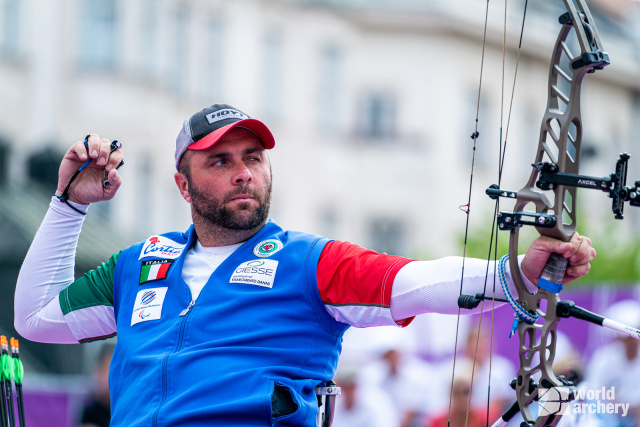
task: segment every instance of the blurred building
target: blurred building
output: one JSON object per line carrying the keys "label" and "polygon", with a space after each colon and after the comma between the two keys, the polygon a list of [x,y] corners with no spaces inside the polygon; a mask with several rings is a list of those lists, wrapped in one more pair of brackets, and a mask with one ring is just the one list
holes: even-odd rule
{"label": "blurred building", "polygon": [[[55,189],[58,163],[69,145],[91,132],[123,142],[127,163],[120,172],[125,182],[115,200],[91,207],[79,249],[77,273],[98,264],[120,248],[154,233],[189,227],[189,209],[174,187],[174,140],[185,117],[212,103],[228,103],[267,123],[277,139],[277,148],[270,153],[274,172],[273,218],[285,227],[314,232],[391,253],[417,257],[458,254],[466,216],[457,208],[467,202],[472,149],[470,134],[474,132],[486,1],[351,0],[161,0],[0,0],[0,147],[2,296],[7,303],[0,319],[2,331],[13,330],[9,307],[20,264]],[[611,173],[618,151],[632,152],[630,178],[640,177],[640,153],[636,143],[640,122],[640,30],[637,3],[593,1],[592,7],[605,47],[613,58],[611,67],[585,79],[583,90],[584,172],[602,177]],[[529,173],[546,102],[549,59],[559,28],[557,17],[563,12],[562,1],[529,3],[511,122],[503,187],[518,190]],[[475,171],[471,223],[486,228],[491,222],[492,202],[483,195],[483,189],[497,181],[497,156],[500,131],[503,5],[490,5]],[[507,32],[504,127],[513,78],[523,4],[510,2]],[[608,200],[601,194],[585,195],[595,218],[612,222]],[[60,371],[67,350],[59,350],[64,356],[41,365],[41,369]],[[630,211],[624,226],[638,228],[638,215]]]}

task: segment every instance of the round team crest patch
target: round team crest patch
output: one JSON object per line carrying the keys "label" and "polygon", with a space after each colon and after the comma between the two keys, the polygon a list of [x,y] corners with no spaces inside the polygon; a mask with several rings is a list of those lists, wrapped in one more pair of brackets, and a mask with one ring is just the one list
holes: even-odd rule
{"label": "round team crest patch", "polygon": [[283,248],[283,244],[279,240],[273,239],[269,239],[259,243],[253,250],[254,254],[259,257],[268,257],[272,255],[276,252]]}

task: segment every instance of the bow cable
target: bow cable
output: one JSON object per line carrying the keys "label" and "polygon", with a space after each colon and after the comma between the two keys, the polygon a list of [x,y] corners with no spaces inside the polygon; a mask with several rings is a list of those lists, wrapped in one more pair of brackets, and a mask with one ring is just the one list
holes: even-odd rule
{"label": "bow cable", "polygon": [[[506,53],[507,13],[507,0],[505,0],[504,11],[502,58],[501,87],[500,118],[499,141],[498,159],[499,171],[498,183],[501,180],[504,151],[502,140],[503,131],[504,109],[505,75]],[[482,328],[482,324],[484,308],[484,298],[482,301],[476,336],[476,339],[470,384],[470,392],[468,398],[465,426],[467,425],[472,402],[473,388],[478,349]],[[495,299],[492,299],[491,314],[489,361],[486,425],[488,426],[489,422],[490,393],[490,389],[493,348],[493,335],[495,304]],[[482,295],[486,295],[486,291],[488,279],[488,271],[491,258],[492,244],[494,251],[494,260],[497,257],[498,233],[495,233],[495,221],[492,219],[492,227],[489,242],[489,249],[487,257],[487,268],[485,274],[485,281]],[[499,211],[499,199],[497,199],[494,210],[494,217]],[[494,266],[493,294],[494,298],[496,285],[495,278],[495,263]],[[493,245],[494,239],[495,234],[495,245]]]}
{"label": "bow cable", "polygon": [[[470,136],[473,140],[473,150],[471,164],[467,210],[464,241],[460,288],[460,296],[462,294],[468,236],[471,200],[476,149],[477,138],[479,137],[478,127],[479,121],[479,114],[481,95],[486,45],[489,5],[490,0],[487,0],[486,7],[482,50],[478,90],[474,133]],[[458,342],[460,321],[461,309],[462,308],[458,307],[456,331],[454,350],[453,366],[451,380],[450,395],[447,426],[450,427],[451,423],[452,400]],[[467,419],[468,421],[468,409],[467,407]],[[466,427],[467,421],[465,422]]]}
{"label": "bow cable", "polygon": [[[505,1],[503,40],[503,54],[501,84],[502,89],[499,139],[498,174],[498,187],[501,181],[514,96],[518,69],[521,52],[523,34],[528,0],[525,0],[524,10],[516,63],[506,128],[504,143],[502,138],[503,132],[506,50],[507,12],[507,1]],[[468,204],[467,214],[470,210],[476,149],[476,143],[479,136],[478,129],[480,103],[486,46],[489,0],[487,0],[483,40],[481,64],[476,111],[475,130],[471,136],[473,140],[473,151],[470,176]],[[497,260],[498,233],[495,233],[496,222],[492,219],[492,226],[483,294],[485,296],[488,278],[488,271],[491,258],[492,245],[494,252],[494,260]],[[487,393],[487,427],[489,422],[490,390],[492,363],[493,330],[495,305],[495,299],[492,299],[491,318],[491,328],[488,388]],[[453,386],[454,382],[461,309],[459,306],[457,320],[453,367],[450,394],[448,425],[450,427],[452,406]],[[465,422],[467,426],[470,412],[474,377],[482,320],[481,316],[478,325],[478,332],[476,336],[476,345],[471,376],[470,390]],[[462,295],[469,225],[469,215],[467,215],[464,242],[460,295]],[[495,296],[496,283],[495,279],[497,266],[494,263],[494,272],[493,295]],[[496,199],[494,219],[499,211],[499,199]],[[484,312],[484,299],[483,297],[480,313]],[[495,236],[495,246],[492,244]]]}
{"label": "bow cable", "polygon": [[[503,144],[502,139],[504,108],[505,71],[506,53],[507,13],[507,0],[505,0],[504,26],[503,35],[502,89],[501,106],[500,146],[498,160],[498,187],[500,187],[506,153],[511,115],[513,107],[514,99],[519,63],[521,55],[522,43],[528,3],[528,0],[525,0],[523,15],[512,87],[507,118],[505,135]],[[493,343],[493,333],[495,316],[496,274],[497,263],[494,263],[493,297],[492,299],[490,336],[489,353],[489,367],[487,392],[486,423],[487,427],[489,426],[490,393],[492,369]],[[496,200],[492,225],[489,252],[487,266],[487,274],[488,272],[489,262],[491,255],[491,242],[493,242],[497,215],[500,211],[499,206],[499,197]],[[479,322],[474,358],[474,369],[476,361],[482,319],[482,315]],[[495,238],[494,253],[493,257],[494,261],[498,259],[498,239],[499,233],[495,233]],[[487,278],[485,278],[485,287],[482,294],[486,295]],[[468,407],[469,409],[471,405],[471,394],[470,392]],[[472,374],[471,391],[473,387],[473,376]]]}

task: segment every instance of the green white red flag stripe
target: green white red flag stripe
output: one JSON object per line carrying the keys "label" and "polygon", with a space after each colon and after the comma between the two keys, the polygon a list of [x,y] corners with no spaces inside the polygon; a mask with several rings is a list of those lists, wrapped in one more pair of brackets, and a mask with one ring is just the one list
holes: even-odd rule
{"label": "green white red flag stripe", "polygon": [[141,269],[140,284],[145,283],[149,281],[157,280],[166,278],[169,268],[173,260],[155,260],[153,261],[149,261],[143,262]]}

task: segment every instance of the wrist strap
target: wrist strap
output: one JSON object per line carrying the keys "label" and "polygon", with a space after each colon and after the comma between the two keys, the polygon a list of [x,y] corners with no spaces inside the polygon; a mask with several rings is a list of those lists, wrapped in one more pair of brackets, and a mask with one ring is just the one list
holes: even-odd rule
{"label": "wrist strap", "polygon": [[71,204],[69,202],[67,198],[63,198],[62,196],[64,195],[58,196],[56,195],[55,197],[62,202],[66,204],[72,209],[77,212],[83,215],[86,215],[86,212],[84,212],[78,209]]}
{"label": "wrist strap", "polygon": [[86,135],[84,140],[84,144],[87,151],[88,160],[73,174],[67,185],[64,190],[60,196],[54,196],[62,202],[66,204],[70,207],[75,211],[83,215],[87,214],[78,209],[69,203],[68,200],[69,197],[68,192],[70,188],[71,183],[75,180],[81,171],[91,162],[91,158],[89,157],[88,146],[88,139],[90,135]]}

